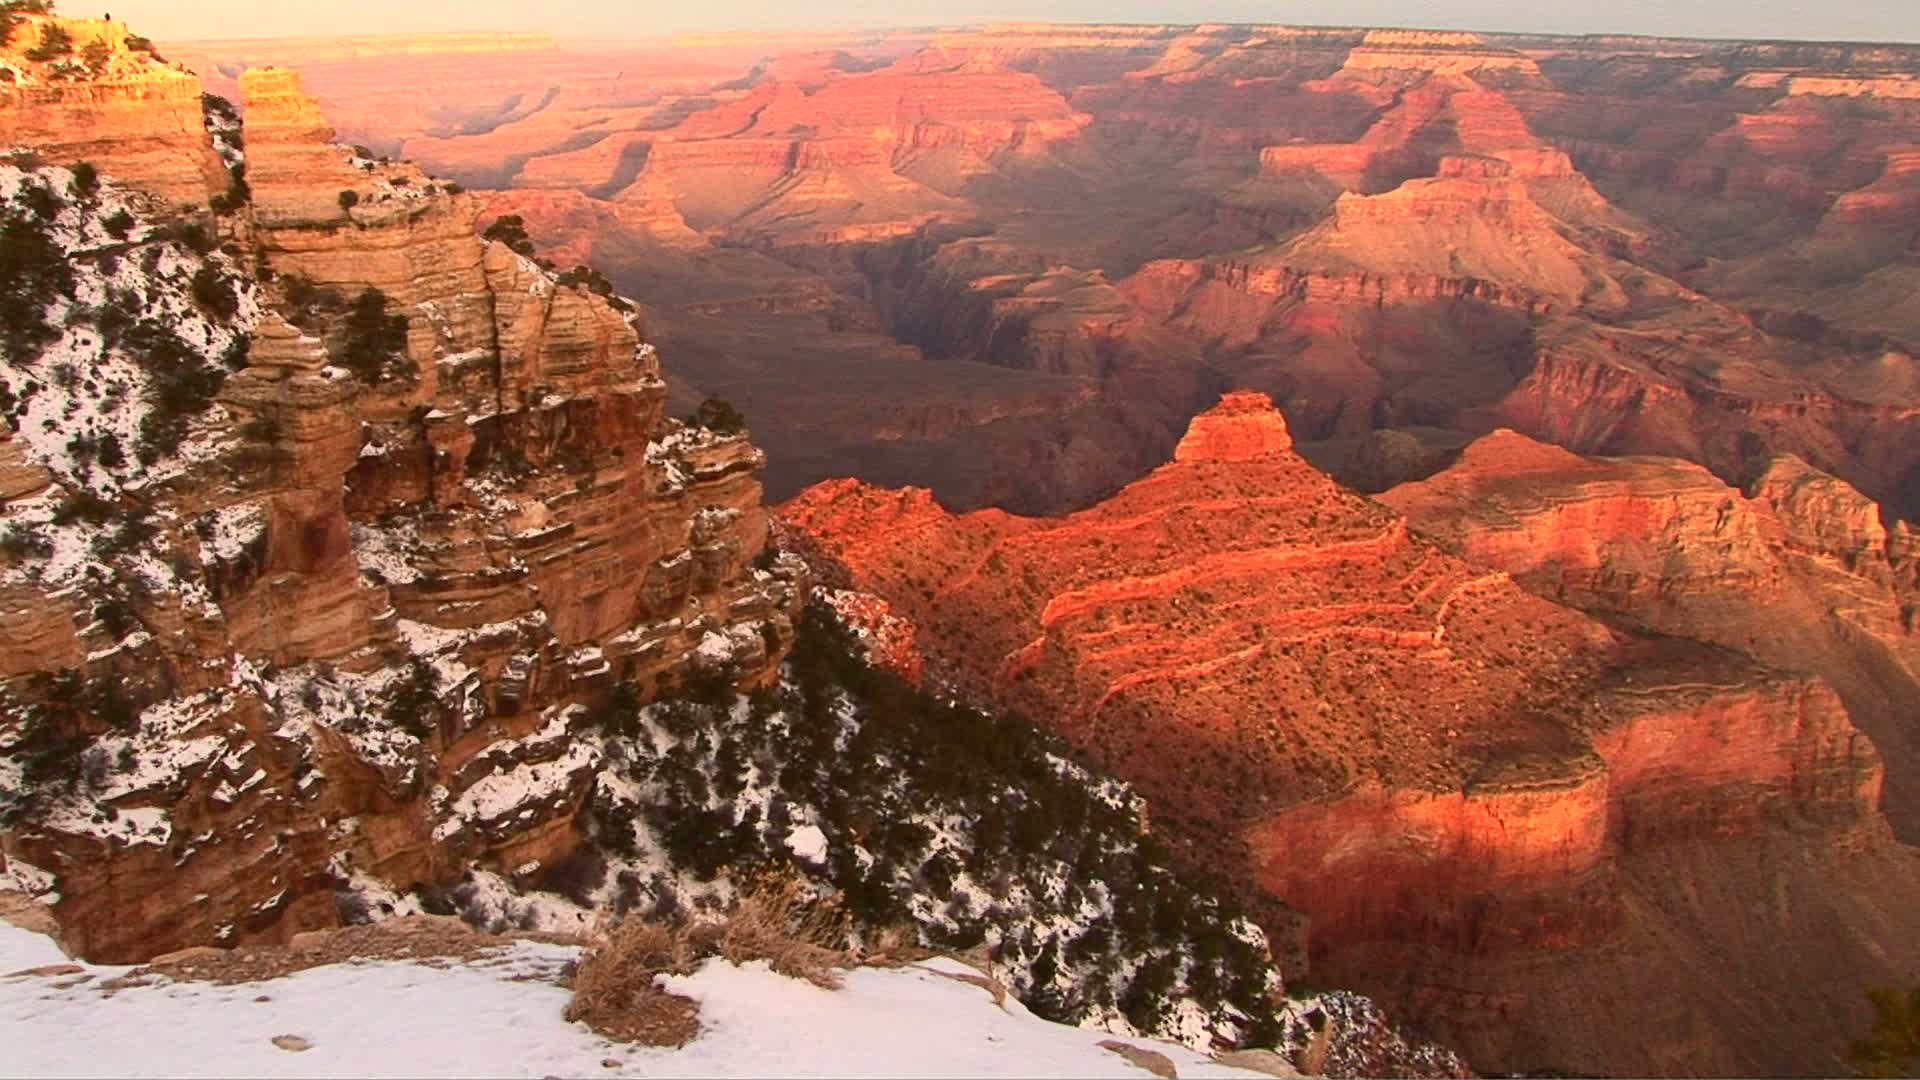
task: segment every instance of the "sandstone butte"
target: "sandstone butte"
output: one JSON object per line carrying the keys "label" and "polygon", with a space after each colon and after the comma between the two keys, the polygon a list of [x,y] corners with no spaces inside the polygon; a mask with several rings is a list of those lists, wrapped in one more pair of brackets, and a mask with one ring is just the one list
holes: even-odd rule
{"label": "sandstone butte", "polygon": [[[54,589],[10,566],[0,587],[0,675],[18,724],[74,679],[88,694],[105,687],[144,719],[92,813],[28,815],[0,834],[6,870],[44,895],[69,947],[93,960],[127,963],[188,945],[276,942],[336,922],[330,881],[351,872],[404,888],[443,880],[474,864],[509,871],[566,857],[595,762],[569,750],[566,724],[621,676],[633,676],[648,694],[700,670],[759,680],[786,651],[805,582],[792,559],[755,570],[768,530],[755,473],[764,457],[746,438],[686,428],[662,415],[666,386],[640,320],[476,234],[477,202],[409,166],[365,160],[339,145],[291,70],[252,70],[240,77],[251,202],[214,217],[203,206],[227,181],[204,124],[197,78],[125,50],[121,23],[63,19],[79,42],[103,38],[115,52],[99,78],[0,89],[0,145],[33,144],[47,163],[86,161],[146,192],[145,215],[185,201],[261,284],[244,283],[252,350],[218,395],[230,438],[141,496],[160,552],[147,571],[110,558],[104,585]],[[332,365],[323,339],[340,335],[341,312],[293,326],[288,290],[297,277],[348,298],[377,286],[406,325],[400,373],[368,386]],[[14,440],[0,443],[0,499],[11,518],[76,484]],[[419,733],[371,730],[354,717],[410,687],[438,719]],[[91,615],[94,586],[122,595],[139,633],[122,639]],[[166,574],[167,560],[206,570],[207,585],[129,585],[129,573]],[[495,773],[533,777],[519,802],[482,791]],[[173,234],[136,235],[126,259]]]}
{"label": "sandstone butte", "polygon": [[[1263,394],[1236,391],[1194,421],[1169,463],[1089,509],[1052,519],[944,511],[927,493],[836,481],[815,486],[777,510],[824,576],[883,597],[914,628],[930,677],[1044,722],[1146,793],[1156,824],[1196,867],[1242,882],[1305,913],[1314,975],[1367,987],[1463,1046],[1484,1067],[1546,1060],[1734,1072],[1812,1030],[1749,1046],[1732,1017],[1752,1008],[1791,1028],[1789,994],[1760,1003],[1751,994],[1755,946],[1705,961],[1726,996],[1703,1002],[1702,976],[1678,970],[1727,945],[1724,932],[1689,928],[1701,942],[1680,941],[1666,914],[1689,889],[1721,894],[1756,852],[1785,848],[1815,871],[1784,873],[1778,887],[1797,896],[1855,872],[1825,848],[1857,852],[1882,893],[1865,905],[1894,920],[1919,894],[1901,879],[1879,810],[1882,760],[1825,681],[1765,666],[1729,649],[1621,629],[1524,591],[1509,574],[1448,553],[1387,507],[1343,489],[1297,456],[1283,418]],[[1857,937],[1841,914],[1775,912],[1772,945],[1803,961],[1835,935],[1850,943],[1806,979],[1846,987],[1887,941]],[[1590,1004],[1607,1016],[1568,1020]],[[1632,971],[1637,992],[1613,988]]]}

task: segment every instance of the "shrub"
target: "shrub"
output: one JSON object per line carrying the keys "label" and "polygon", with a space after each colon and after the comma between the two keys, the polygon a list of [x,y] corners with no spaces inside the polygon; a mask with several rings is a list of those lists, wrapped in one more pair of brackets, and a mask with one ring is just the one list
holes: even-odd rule
{"label": "shrub", "polygon": [[126,46],[130,51],[145,52],[152,56],[157,60],[163,59],[159,56],[156,46],[152,40],[144,36],[135,34],[129,34],[126,39]]}
{"label": "shrub", "polygon": [[71,54],[73,44],[71,34],[63,27],[55,23],[47,23],[42,26],[40,42],[24,54],[27,59],[43,63]]}
{"label": "shrub", "polygon": [[439,701],[436,692],[436,682],[432,669],[423,661],[415,659],[387,704],[385,714],[388,723],[422,739],[428,738],[438,730]]}
{"label": "shrub", "polygon": [[24,186],[17,197],[35,219],[44,225],[52,225],[64,207],[64,202],[51,188],[35,184]]}
{"label": "shrub", "polygon": [[171,227],[172,238],[199,254],[210,254],[218,245],[217,237],[200,222],[179,222]]}
{"label": "shrub", "polygon": [[773,971],[828,989],[840,987],[840,970],[854,966],[856,958],[846,945],[851,925],[846,915],[831,904],[814,898],[803,883],[793,877],[769,877],[747,881],[736,906],[718,927],[694,927],[693,935],[696,943],[710,936],[716,952],[735,966],[763,959]]}
{"label": "shrub", "polygon": [[217,213],[229,213],[239,210],[251,200],[251,190],[245,176],[246,168],[244,163],[237,163],[229,167],[229,184],[225,191],[209,198],[209,206]]}
{"label": "shrub", "polygon": [[0,225],[0,344],[8,358],[22,363],[38,355],[40,349],[59,337],[59,331],[45,322],[44,305],[54,294],[70,295],[74,288],[73,272],[64,254],[39,225],[7,213]]}
{"label": "shrub", "polygon": [[696,1003],[663,991],[655,981],[660,974],[691,974],[699,960],[716,954],[737,965],[764,960],[773,971],[829,990],[840,985],[840,970],[855,965],[855,956],[845,945],[848,925],[845,916],[832,905],[815,899],[802,883],[790,877],[756,877],[746,883],[734,908],[720,920],[690,924],[629,918],[606,933],[582,956],[573,976],[573,996],[564,1014],[568,1020],[582,1022],[606,1038],[649,1045],[679,1046],[699,1033]]}
{"label": "shrub", "polygon": [[1178,960],[1170,954],[1160,954],[1141,964],[1119,1003],[1121,1010],[1133,1026],[1140,1031],[1149,1032],[1158,1030],[1164,1021],[1170,1005],[1169,995],[1174,989]]}
{"label": "shrub", "polygon": [[252,337],[246,334],[236,334],[220,358],[222,364],[230,370],[237,371],[246,367],[249,363]]}
{"label": "shrub", "polygon": [[580,264],[559,275],[557,279],[559,284],[571,287],[583,287],[594,294],[605,298],[615,310],[623,312],[632,310],[632,305],[615,292],[613,284],[598,270],[586,264]]}
{"label": "shrub", "polygon": [[407,342],[407,322],[406,317],[387,313],[387,296],[378,288],[368,287],[354,301],[349,312],[343,337],[339,344],[337,360],[370,386],[385,380],[390,361],[405,350]]}
{"label": "shrub", "polygon": [[608,872],[607,860],[601,849],[591,845],[582,845],[564,860],[554,865],[547,871],[541,884],[543,888],[563,895],[583,907],[591,908],[594,902],[593,893],[605,882]]}
{"label": "shrub", "polygon": [[90,162],[81,161],[71,167],[72,180],[71,185],[73,194],[80,198],[89,198],[98,193],[100,185],[97,168]]}
{"label": "shrub", "polygon": [[363,894],[349,890],[338,890],[334,893],[335,911],[341,925],[346,926],[368,925],[374,921],[373,905],[370,899]]}
{"label": "shrub", "polygon": [[194,301],[210,313],[223,320],[231,319],[239,313],[240,303],[232,281],[211,264],[204,264],[193,274],[191,290]]}
{"label": "shrub", "polygon": [[204,91],[201,97],[203,113],[216,115],[229,122],[234,123],[239,122],[240,118],[238,111],[232,102],[219,95]]}
{"label": "shrub", "polygon": [[110,521],[116,512],[116,504],[111,501],[89,491],[75,489],[54,512],[52,520],[57,525],[66,525],[81,522],[96,525],[102,525]]}
{"label": "shrub", "polygon": [[118,434],[109,430],[101,436],[97,445],[97,459],[100,465],[109,469],[118,469],[126,464],[126,456]]}
{"label": "shrub", "polygon": [[0,552],[18,560],[30,558],[45,558],[52,554],[52,542],[28,526],[12,524],[0,531]]}
{"label": "shrub", "polygon": [[339,191],[338,198],[338,203],[342,210],[350,210],[361,202],[361,197],[357,191],[350,189]]}
{"label": "shrub", "polygon": [[534,258],[536,249],[526,230],[523,218],[518,215],[503,215],[490,224],[482,234],[483,239],[503,243],[511,250],[528,258]]}
{"label": "shrub", "polygon": [[108,631],[115,640],[123,638],[134,630],[139,628],[140,624],[130,604],[118,597],[108,597],[96,602],[92,614]]}
{"label": "shrub", "polygon": [[280,280],[288,306],[287,320],[307,331],[317,333],[323,328],[321,314],[344,309],[338,294],[315,285],[307,276],[297,273],[281,275]]}
{"label": "shrub", "polygon": [[124,350],[151,375],[150,387],[156,408],[143,419],[135,455],[144,465],[176,450],[186,435],[188,417],[206,411],[224,383],[226,372],[214,366],[163,323],[144,318],[124,334]]}
{"label": "shrub", "polygon": [[58,785],[70,788],[79,777],[81,753],[89,741],[85,736],[73,733],[63,725],[51,719],[42,719],[24,724],[24,731],[13,743],[10,754],[21,766],[22,787],[29,789],[49,785]]}
{"label": "shrub", "polygon": [[84,46],[81,52],[82,59],[90,70],[96,74],[104,70],[111,58],[111,49],[104,40],[96,39]]}
{"label": "shrub", "polygon": [[557,280],[559,284],[571,287],[583,287],[597,295],[608,296],[613,293],[613,287],[610,281],[595,268],[585,264],[580,264],[560,274]]}
{"label": "shrub", "polygon": [[130,233],[136,223],[136,219],[125,209],[119,209],[102,221],[102,226],[113,237],[117,239],[125,239]]}
{"label": "shrub", "polygon": [[572,995],[563,1017],[571,1022],[581,1022],[607,1039],[656,1046],[682,1046],[699,1034],[698,1005],[691,999],[670,993],[656,985],[655,976],[666,973],[689,974],[694,960],[683,935],[667,927],[631,919],[614,928],[582,956],[574,972]]}
{"label": "shrub", "polygon": [[746,430],[747,423],[743,415],[730,403],[717,397],[710,397],[704,399],[694,413],[685,418],[685,422],[691,427],[706,429],[722,435],[738,434]]}

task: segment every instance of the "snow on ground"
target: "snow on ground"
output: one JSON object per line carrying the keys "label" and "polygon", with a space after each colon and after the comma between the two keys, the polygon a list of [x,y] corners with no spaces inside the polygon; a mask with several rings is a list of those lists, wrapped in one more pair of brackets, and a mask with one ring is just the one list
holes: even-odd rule
{"label": "snow on ground", "polygon": [[[135,456],[143,421],[153,412],[152,375],[130,355],[125,342],[110,343],[98,315],[105,304],[115,306],[127,316],[162,325],[209,363],[218,366],[231,347],[257,324],[261,308],[255,278],[224,253],[199,254],[158,224],[139,217],[145,199],[106,180],[93,195],[77,196],[71,169],[47,166],[31,170],[0,163],[0,202],[36,189],[58,198],[58,211],[47,221],[26,217],[62,255],[73,280],[71,294],[43,296],[42,318],[57,335],[29,358],[0,358],[0,378],[17,396],[17,431],[31,455],[61,479],[106,496],[147,486],[178,474],[189,464],[216,456],[226,447],[217,434],[225,425],[206,423],[163,461],[142,462]],[[209,269],[230,293],[234,310],[227,316],[212,315],[196,297],[195,275]],[[91,448],[109,436],[119,448],[119,463]],[[131,223],[117,236],[106,225],[118,214]],[[207,418],[218,420],[226,414],[214,405]]]}
{"label": "snow on ground", "polygon": [[[692,976],[667,979],[670,988],[700,1001],[702,1033],[678,1049],[642,1048],[609,1042],[562,1018],[570,994],[554,981],[576,948],[519,941],[478,959],[436,967],[393,960],[331,965],[264,982],[223,985],[158,980],[104,997],[95,985],[127,969],[83,965],[85,975],[0,975],[0,1074],[11,1076],[232,1076],[291,1077],[359,1075],[426,1077],[661,1076],[1108,1076],[1138,1080],[1148,1073],[1097,1044],[1105,1035],[1040,1021],[1011,999],[999,1008],[986,991],[942,974],[972,971],[947,959],[902,969],[855,969],[835,992],[775,974],[759,962],[738,967],[713,959]],[[67,961],[46,937],[0,922],[0,974]],[[1173,1045],[1130,1039],[1171,1059],[1183,1077],[1250,1076]],[[310,1045],[304,1050],[282,1049],[273,1040],[290,1035]]]}

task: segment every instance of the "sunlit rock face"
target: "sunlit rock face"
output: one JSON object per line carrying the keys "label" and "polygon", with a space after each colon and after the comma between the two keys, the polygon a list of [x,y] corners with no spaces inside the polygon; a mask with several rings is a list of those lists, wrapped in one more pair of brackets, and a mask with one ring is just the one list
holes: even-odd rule
{"label": "sunlit rock face", "polygon": [[[148,52],[128,48],[128,27],[120,21],[24,15],[5,50],[13,77],[0,86],[0,144],[34,149],[55,160],[113,162],[120,177],[175,204],[200,204],[227,185],[225,170],[207,139],[201,113],[201,81],[190,72],[158,60]],[[37,42],[47,26],[66,30],[77,55],[42,63],[26,59],[23,53]],[[96,43],[106,47],[104,66],[77,77],[55,69],[80,62],[78,52]]]}
{"label": "sunlit rock face", "polygon": [[[794,561],[763,558],[768,527],[755,474],[765,457],[742,433],[689,428],[664,416],[665,381],[638,315],[476,235],[477,200],[407,165],[377,161],[328,142],[330,128],[291,70],[242,74],[244,128],[200,101],[197,79],[165,68],[157,76],[192,120],[180,123],[153,95],[125,98],[120,53],[99,80],[0,100],[0,127],[24,139],[57,108],[70,135],[38,146],[44,163],[92,162],[106,187],[64,205],[53,235],[86,290],[141,296],[223,373],[170,446],[139,422],[169,400],[138,352],[156,331],[108,342],[57,299],[47,310],[67,331],[38,356],[7,357],[12,388],[71,354],[95,379],[118,380],[130,421],[71,408],[0,443],[0,496],[15,536],[0,585],[7,764],[19,781],[0,840],[9,877],[50,903],[68,947],[93,959],[129,962],[188,945],[275,941],[336,921],[333,890],[359,874],[401,889],[431,885],[476,864],[518,873],[565,858],[579,841],[596,760],[567,736],[622,678],[653,696],[701,675],[748,685],[769,677],[791,640],[805,573]],[[247,195],[178,220],[170,210],[205,155],[247,166]],[[99,262],[90,246],[114,206],[129,213],[115,262]],[[369,363],[350,342],[371,325],[387,340]],[[109,499],[77,522],[60,509],[89,492]],[[128,437],[112,454],[94,448],[104,433]],[[83,103],[94,127],[72,139]],[[43,182],[11,165],[10,185]],[[67,168],[31,166],[70,185]]]}
{"label": "sunlit rock face", "polygon": [[1297,456],[1282,417],[1262,394],[1233,393],[1196,419],[1168,464],[1087,510],[1054,519],[946,511],[923,490],[887,491],[848,481],[819,485],[778,509],[818,564],[912,620],[930,675],[1044,721],[1149,794],[1156,823],[1194,865],[1286,902],[1308,918],[1306,948],[1316,973],[1365,981],[1381,956],[1403,965],[1372,983],[1489,1054],[1509,1053],[1476,1029],[1485,1000],[1427,985],[1419,971],[1466,971],[1547,1006],[1553,996],[1521,973],[1550,951],[1602,968],[1640,949],[1639,928],[1623,895],[1622,868],[1704,845],[1733,852],[1787,832],[1871,847],[1887,842],[1878,809],[1884,766],[1832,688],[1819,678],[1771,669],[1730,650],[1621,630],[1532,594],[1514,576],[1446,552],[1386,507],[1346,491]]}

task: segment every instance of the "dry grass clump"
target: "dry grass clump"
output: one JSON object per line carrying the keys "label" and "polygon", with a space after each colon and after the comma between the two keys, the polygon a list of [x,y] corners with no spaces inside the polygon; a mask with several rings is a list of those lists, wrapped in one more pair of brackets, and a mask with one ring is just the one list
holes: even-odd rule
{"label": "dry grass clump", "polygon": [[[815,897],[803,882],[790,876],[770,875],[749,878],[742,886],[737,904],[721,919],[671,926],[630,919],[601,934],[579,960],[573,977],[573,996],[564,1015],[611,1039],[657,1046],[681,1046],[698,1035],[697,1002],[659,987],[658,976],[691,974],[702,959],[717,955],[736,965],[764,960],[773,971],[829,990],[841,986],[841,971],[860,962],[849,943],[851,920],[836,902]],[[892,951],[870,957],[877,962],[901,962]],[[904,954],[905,947],[889,937],[889,947]]]}
{"label": "dry grass clump", "polygon": [[768,876],[750,879],[743,885],[739,900],[723,921],[694,927],[691,934],[697,947],[709,943],[711,950],[735,965],[763,959],[773,971],[811,983],[824,989],[837,989],[841,984],[841,970],[855,966],[859,959],[849,947],[851,921],[835,901],[815,898],[804,883],[790,876]]}
{"label": "dry grass clump", "polygon": [[920,962],[938,954],[935,950],[928,948],[921,943],[917,929],[907,925],[895,924],[883,927],[869,935],[860,953],[860,966],[876,968],[897,968]]}
{"label": "dry grass clump", "polygon": [[572,996],[564,1015],[567,1020],[580,1022],[609,1039],[655,1046],[678,1047],[692,1040],[699,1032],[696,1001],[667,991],[656,983],[657,975],[691,973],[694,961],[683,932],[663,926],[630,920],[610,930],[580,958],[573,977]]}

